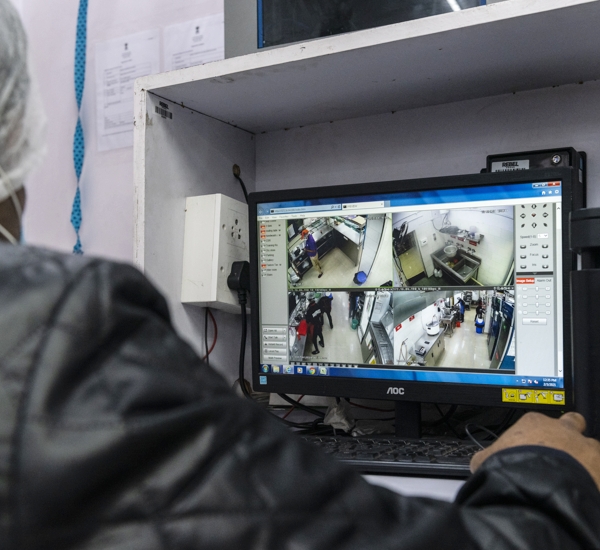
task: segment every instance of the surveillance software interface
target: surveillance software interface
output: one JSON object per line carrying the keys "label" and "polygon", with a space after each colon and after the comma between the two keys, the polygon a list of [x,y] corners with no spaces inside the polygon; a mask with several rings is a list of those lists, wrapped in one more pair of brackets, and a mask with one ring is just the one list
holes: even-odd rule
{"label": "surveillance software interface", "polygon": [[259,268],[259,294],[261,383],[266,384],[269,376],[321,376],[507,386],[516,390],[503,390],[504,401],[559,402],[564,399],[562,314],[562,250],[561,181],[543,182],[294,201],[257,205]]}

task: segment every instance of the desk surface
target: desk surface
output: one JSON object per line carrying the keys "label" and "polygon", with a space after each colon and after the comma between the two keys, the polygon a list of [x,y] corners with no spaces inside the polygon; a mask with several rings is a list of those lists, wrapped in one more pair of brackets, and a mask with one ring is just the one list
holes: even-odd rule
{"label": "desk surface", "polygon": [[373,475],[365,475],[364,477],[369,483],[385,487],[397,493],[409,496],[420,496],[439,499],[440,500],[453,501],[457,493],[464,483],[464,480],[414,477]]}

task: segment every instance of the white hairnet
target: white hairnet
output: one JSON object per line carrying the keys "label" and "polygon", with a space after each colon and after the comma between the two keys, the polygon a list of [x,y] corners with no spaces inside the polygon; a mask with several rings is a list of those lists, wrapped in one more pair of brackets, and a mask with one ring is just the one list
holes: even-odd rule
{"label": "white hairnet", "polygon": [[27,44],[25,32],[18,14],[10,0],[0,0],[0,202],[11,194],[10,185],[15,190],[21,188],[27,174],[37,163],[43,153],[43,134],[45,122],[39,96],[33,86],[27,65]]}

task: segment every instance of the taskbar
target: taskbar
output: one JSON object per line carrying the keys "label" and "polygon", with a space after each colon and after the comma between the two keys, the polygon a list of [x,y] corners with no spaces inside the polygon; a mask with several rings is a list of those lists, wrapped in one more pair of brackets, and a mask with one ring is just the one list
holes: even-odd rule
{"label": "taskbar", "polygon": [[273,364],[269,363],[260,365],[260,370],[263,375],[325,376],[333,377],[391,380],[482,385],[490,385],[539,388],[564,388],[564,379],[560,377],[550,377],[526,376],[509,373],[504,374],[498,371],[491,373],[480,373],[404,370],[369,368],[354,366],[344,366],[293,364]]}

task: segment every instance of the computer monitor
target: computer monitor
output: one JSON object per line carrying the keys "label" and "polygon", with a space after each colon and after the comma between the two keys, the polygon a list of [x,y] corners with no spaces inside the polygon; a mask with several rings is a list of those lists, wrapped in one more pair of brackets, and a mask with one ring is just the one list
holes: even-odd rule
{"label": "computer monitor", "polygon": [[556,409],[573,406],[570,324],[569,272],[575,268],[574,255],[568,250],[568,223],[570,210],[581,207],[582,190],[575,171],[566,168],[458,176],[261,192],[249,195],[253,387],[258,391],[419,402]]}

